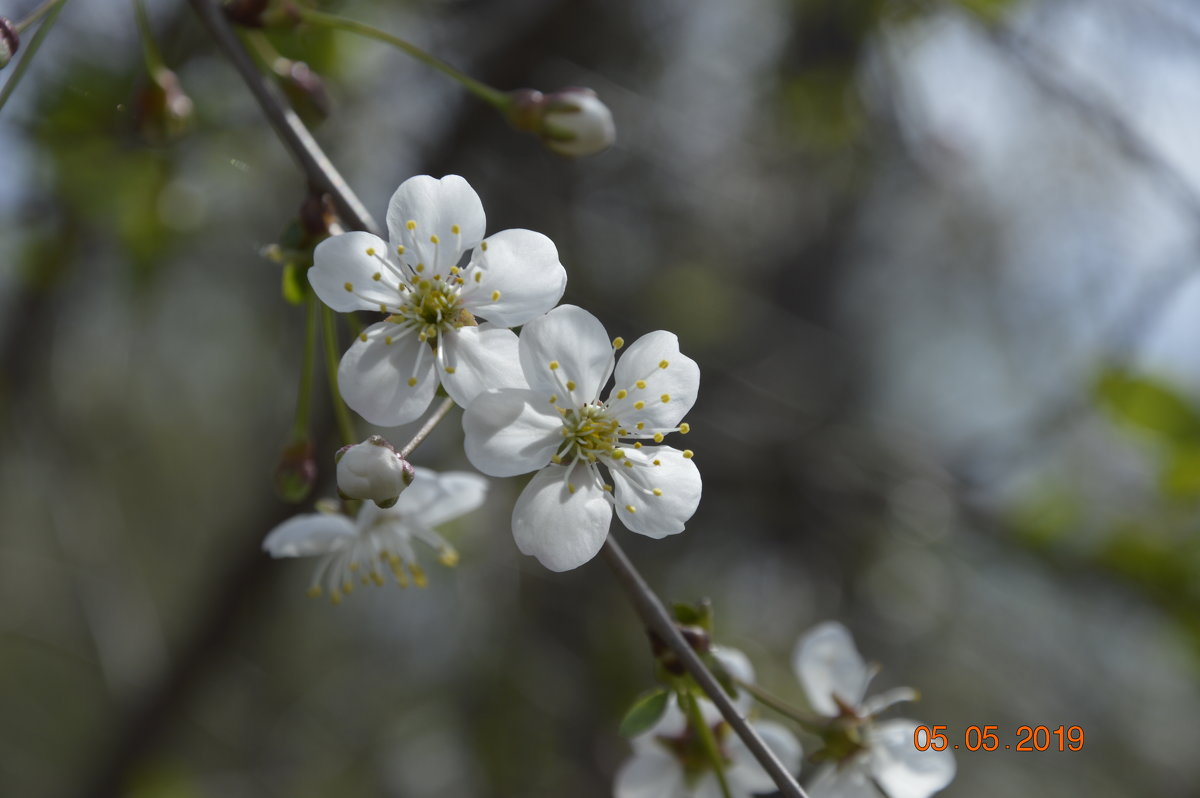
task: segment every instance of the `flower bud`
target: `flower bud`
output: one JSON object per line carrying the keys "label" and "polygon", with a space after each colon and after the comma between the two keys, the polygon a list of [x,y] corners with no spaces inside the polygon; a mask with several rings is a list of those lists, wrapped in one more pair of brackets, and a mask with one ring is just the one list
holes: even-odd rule
{"label": "flower bud", "polygon": [[0,70],[8,64],[19,49],[19,35],[13,22],[5,17],[0,17]]}
{"label": "flower bud", "polygon": [[272,70],[277,77],[289,103],[306,125],[314,126],[329,117],[332,111],[332,104],[323,80],[306,63],[281,57],[272,64]]}
{"label": "flower bud", "polygon": [[510,113],[510,121],[516,128],[537,133],[547,148],[558,154],[568,156],[580,156],[598,153],[615,142],[615,128],[611,112],[592,89],[569,86],[546,96],[535,90],[525,89],[514,91],[510,96],[513,101]]}
{"label": "flower bud", "polygon": [[183,90],[176,74],[171,70],[163,68],[152,71],[148,85],[143,88],[136,99],[134,113],[137,126],[143,137],[152,143],[163,144],[178,138],[190,127],[193,115],[193,102]]}
{"label": "flower bud", "polygon": [[380,508],[392,507],[401,493],[414,479],[414,470],[412,465],[400,457],[390,443],[380,436],[374,435],[361,443],[344,447],[336,454],[338,493],[345,499],[373,500]]}
{"label": "flower bud", "polygon": [[277,495],[286,502],[296,503],[303,501],[310,493],[317,479],[317,468],[313,444],[305,438],[293,442],[284,449],[276,469],[274,480]]}

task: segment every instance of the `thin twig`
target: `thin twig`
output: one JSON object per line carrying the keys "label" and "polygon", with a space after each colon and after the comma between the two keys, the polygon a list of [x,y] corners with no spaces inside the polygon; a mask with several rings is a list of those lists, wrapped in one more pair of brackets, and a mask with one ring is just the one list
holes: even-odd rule
{"label": "thin twig", "polygon": [[274,85],[258,70],[250,56],[240,44],[216,4],[208,0],[189,0],[210,34],[239,73],[256,99],[275,131],[311,182],[332,196],[342,219],[354,229],[381,235],[379,226],[336,169],[303,123],[285,102]]}
{"label": "thin twig", "polygon": [[789,798],[808,798],[804,791],[754,729],[746,722],[715,678],[684,638],[662,603],[633,565],[614,538],[610,534],[601,552],[618,581],[628,594],[636,610],[648,628],[660,637],[680,660],[684,667],[719,710],[726,721],[776,783],[783,795]]}
{"label": "thin twig", "polygon": [[455,405],[454,400],[447,397],[412,438],[399,452],[400,458],[407,458],[425,439]]}

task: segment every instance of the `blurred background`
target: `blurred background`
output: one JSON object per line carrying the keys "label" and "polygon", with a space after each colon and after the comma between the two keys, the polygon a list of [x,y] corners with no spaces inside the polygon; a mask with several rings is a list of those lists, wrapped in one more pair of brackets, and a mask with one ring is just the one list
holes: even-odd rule
{"label": "blurred background", "polygon": [[[272,47],[316,70],[332,105],[322,122],[312,94],[298,97],[323,146],[378,219],[395,187],[412,173],[463,174],[482,196],[490,231],[523,226],[551,236],[570,275],[565,301],[586,306],[626,340],[666,327],[702,366],[702,386],[688,441],[705,478],[704,500],[685,534],[659,542],[613,531],[665,600],[713,600],[719,642],[746,650],[769,691],[802,702],[789,662],[794,641],[816,622],[836,618],[851,628],[865,657],[883,664],[877,687],[917,686],[923,700],[891,712],[950,727],[993,724],[1008,743],[1021,725],[1082,726],[1082,752],[961,752],[949,796],[1195,796],[1200,778],[1200,284],[1200,9],[1182,0],[945,1],[689,0],[321,3],[405,37],[498,88],[592,86],[614,111],[618,145],[577,162],[555,157],[448,80],[381,44],[309,28],[268,35]],[[186,3],[150,3],[155,42],[192,103],[186,128],[157,116],[131,6],[114,0],[68,4],[0,122],[0,794],[15,796],[605,796],[630,747],[616,732],[624,708],[653,682],[653,662],[637,617],[602,562],[554,575],[515,551],[508,514],[524,479],[495,480],[485,508],[446,529],[463,558],[453,571],[426,557],[428,589],[361,589],[340,606],[305,598],[312,561],[269,561],[258,548],[273,524],[312,507],[277,500],[271,479],[289,435],[300,371],[304,311],[281,296],[281,267],[259,255],[295,222],[306,182]],[[415,459],[438,470],[467,469],[456,410]],[[334,437],[322,382],[317,382],[318,496],[330,496]],[[20,19],[35,3],[10,0],[0,13]]]}

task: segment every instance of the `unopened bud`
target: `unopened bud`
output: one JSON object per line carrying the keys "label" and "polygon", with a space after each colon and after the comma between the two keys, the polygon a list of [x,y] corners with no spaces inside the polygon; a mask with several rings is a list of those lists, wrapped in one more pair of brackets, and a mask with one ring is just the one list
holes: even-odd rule
{"label": "unopened bud", "polygon": [[236,24],[246,27],[262,28],[264,23],[262,16],[269,4],[269,0],[226,0],[222,8],[227,19]]}
{"label": "unopened bud", "polygon": [[297,440],[287,446],[282,453],[274,478],[277,495],[286,502],[299,503],[309,495],[317,479],[317,468],[313,444],[307,440]]}
{"label": "unopened bud", "polygon": [[0,69],[4,68],[18,51],[20,42],[16,27],[12,21],[5,17],[0,17]]}
{"label": "unopened bud", "polygon": [[568,87],[547,95],[529,88],[511,92],[510,122],[517,128],[538,134],[547,148],[558,154],[568,156],[583,156],[597,153],[611,146],[615,140],[615,127],[610,110],[590,88]]}
{"label": "unopened bud", "polygon": [[179,137],[191,126],[193,112],[193,103],[181,86],[176,73],[164,68],[152,71],[149,83],[140,93],[135,102],[135,119],[139,130],[148,141],[158,144],[169,142]]}
{"label": "unopened bud", "polygon": [[271,66],[291,106],[307,125],[312,126],[328,118],[332,111],[332,104],[323,80],[306,63],[280,57]]}
{"label": "unopened bud", "polygon": [[399,456],[390,443],[380,436],[374,435],[361,443],[344,447],[335,455],[339,495],[346,499],[372,500],[381,508],[393,507],[401,493],[413,480],[415,473],[412,465]]}

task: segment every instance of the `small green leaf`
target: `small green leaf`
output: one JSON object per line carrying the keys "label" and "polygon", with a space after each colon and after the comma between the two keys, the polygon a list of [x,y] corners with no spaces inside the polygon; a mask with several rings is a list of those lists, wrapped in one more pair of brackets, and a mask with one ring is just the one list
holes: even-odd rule
{"label": "small green leaf", "polygon": [[1132,374],[1122,369],[1112,368],[1101,373],[1096,383],[1096,396],[1101,405],[1118,421],[1154,433],[1170,446],[1192,441],[1200,442],[1200,415],[1189,400],[1163,381]]}
{"label": "small green leaf", "polygon": [[633,737],[651,728],[663,715],[667,706],[669,692],[663,688],[658,688],[642,695],[637,699],[626,713],[620,724],[619,731],[622,736]]}
{"label": "small green leaf", "polygon": [[282,295],[287,302],[293,305],[299,305],[304,303],[307,294],[308,286],[304,270],[296,262],[290,262],[284,266],[282,274]]}
{"label": "small green leaf", "polygon": [[672,604],[673,613],[677,623],[683,626],[693,626],[698,627],[711,634],[712,630],[712,610],[711,603],[707,600],[703,600],[694,605],[681,602],[676,602]]}

